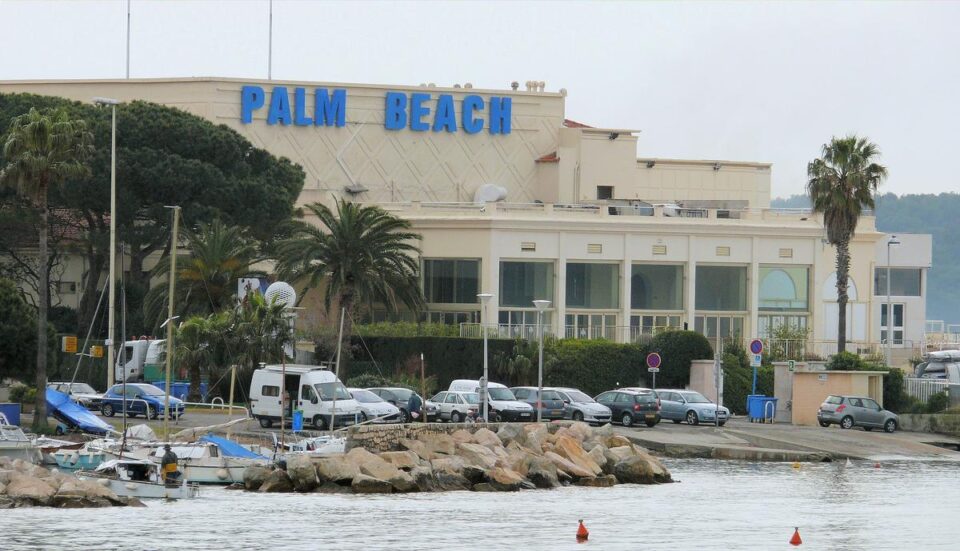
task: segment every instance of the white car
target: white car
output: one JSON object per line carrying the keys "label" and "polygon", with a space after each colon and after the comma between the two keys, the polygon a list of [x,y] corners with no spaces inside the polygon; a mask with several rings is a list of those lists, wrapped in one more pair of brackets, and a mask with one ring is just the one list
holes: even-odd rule
{"label": "white car", "polygon": [[46,387],[69,395],[72,400],[86,408],[92,410],[99,410],[103,399],[103,394],[98,392],[88,384],[79,382],[48,382]]}
{"label": "white car", "polygon": [[437,403],[439,407],[439,419],[457,423],[463,422],[468,418],[476,418],[480,406],[479,395],[473,392],[442,391],[430,399],[433,402]]}
{"label": "white car", "polygon": [[348,390],[359,406],[361,411],[362,422],[370,420],[374,423],[395,423],[400,422],[401,413],[399,408],[389,403],[376,394],[368,390],[356,388],[349,388]]}
{"label": "white car", "polygon": [[577,421],[582,421],[593,424],[605,424],[611,422],[612,414],[610,408],[598,403],[591,397],[577,389],[571,388],[551,388],[559,393],[565,404],[565,418]]}

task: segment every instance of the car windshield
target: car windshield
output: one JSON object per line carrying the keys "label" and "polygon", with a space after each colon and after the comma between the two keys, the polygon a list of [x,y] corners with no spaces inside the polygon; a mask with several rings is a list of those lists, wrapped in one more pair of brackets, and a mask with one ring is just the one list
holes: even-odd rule
{"label": "car windshield", "polygon": [[686,399],[687,403],[713,403],[701,394],[694,392],[689,393],[683,393],[684,398]]}
{"label": "car windshield", "polygon": [[341,382],[329,382],[327,383],[320,383],[314,385],[319,395],[321,400],[325,401],[338,400],[349,400],[353,398]]}
{"label": "car windshield", "polygon": [[548,390],[544,390],[542,394],[542,400],[562,400],[559,394],[555,391]]}
{"label": "car windshield", "polygon": [[374,403],[383,402],[384,400],[380,397],[373,393],[367,390],[355,390],[350,392],[355,400],[361,403]]}
{"label": "car windshield", "polygon": [[141,385],[137,387],[145,394],[153,396],[161,396],[166,395],[164,391],[157,387],[152,385]]}
{"label": "car windshield", "polygon": [[512,401],[517,400],[510,390],[506,388],[499,388],[489,387],[488,391],[491,400]]}
{"label": "car windshield", "polygon": [[471,392],[460,393],[465,400],[468,404],[479,404],[479,394]]}
{"label": "car windshield", "polygon": [[68,384],[70,383],[61,386],[67,391],[76,394],[94,394],[97,392],[91,386],[85,383],[76,383]]}
{"label": "car windshield", "polygon": [[579,391],[569,391],[565,393],[573,402],[582,403],[593,403],[596,401],[589,396]]}
{"label": "car windshield", "polygon": [[637,395],[635,399],[636,403],[652,403],[656,401],[655,395],[651,393],[643,393]]}

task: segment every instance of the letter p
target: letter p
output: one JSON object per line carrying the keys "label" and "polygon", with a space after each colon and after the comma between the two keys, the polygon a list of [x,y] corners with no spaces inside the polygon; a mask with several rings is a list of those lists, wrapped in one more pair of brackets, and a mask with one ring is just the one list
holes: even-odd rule
{"label": "letter p", "polygon": [[264,106],[265,96],[263,89],[258,86],[247,85],[242,87],[241,96],[241,123],[248,124],[252,122],[252,115],[254,111]]}

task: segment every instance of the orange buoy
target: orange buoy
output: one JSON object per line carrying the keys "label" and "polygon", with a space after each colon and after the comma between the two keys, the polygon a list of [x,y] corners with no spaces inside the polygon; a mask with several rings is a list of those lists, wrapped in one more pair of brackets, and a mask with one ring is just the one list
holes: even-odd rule
{"label": "orange buoy", "polygon": [[797,546],[802,544],[802,540],[799,533],[798,528],[799,527],[795,527],[795,531],[789,542],[792,545]]}
{"label": "orange buoy", "polygon": [[579,519],[579,526],[577,530],[576,537],[577,542],[583,542],[587,540],[589,536],[589,532],[583,523],[583,519]]}
{"label": "orange buoy", "polygon": [[881,464],[878,462],[877,461],[874,465],[874,468],[881,468]]}

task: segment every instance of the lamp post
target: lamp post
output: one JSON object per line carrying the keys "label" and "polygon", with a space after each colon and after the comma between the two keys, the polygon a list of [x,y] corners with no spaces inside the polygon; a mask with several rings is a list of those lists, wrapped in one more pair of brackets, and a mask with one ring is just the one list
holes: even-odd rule
{"label": "lamp post", "polygon": [[110,249],[109,260],[109,283],[108,318],[107,357],[107,390],[114,384],[115,356],[114,329],[115,323],[115,309],[116,251],[116,108],[121,102],[115,99],[100,97],[95,97],[92,102],[97,105],[111,105],[111,155],[110,230],[109,245]]}
{"label": "lamp post", "polygon": [[493,295],[492,293],[481,293],[476,296],[481,300],[483,310],[481,321],[483,337],[483,380],[481,386],[482,413],[484,422],[489,422],[488,415],[488,405],[489,401],[487,397],[488,377],[488,349],[487,326],[488,321],[487,306]]}
{"label": "lamp post", "polygon": [[890,367],[892,362],[892,353],[893,315],[891,299],[891,246],[900,244],[895,235],[891,235],[887,243],[886,290],[887,299],[886,312],[886,323],[885,358],[887,367]]}
{"label": "lamp post", "polygon": [[541,300],[534,300],[533,303],[537,309],[538,333],[538,345],[539,349],[538,366],[538,380],[537,403],[537,422],[542,422],[542,404],[543,376],[543,313],[552,303],[548,300]]}

